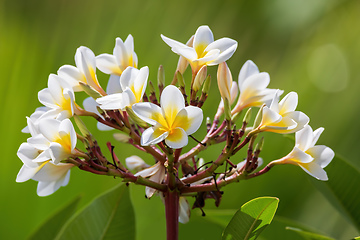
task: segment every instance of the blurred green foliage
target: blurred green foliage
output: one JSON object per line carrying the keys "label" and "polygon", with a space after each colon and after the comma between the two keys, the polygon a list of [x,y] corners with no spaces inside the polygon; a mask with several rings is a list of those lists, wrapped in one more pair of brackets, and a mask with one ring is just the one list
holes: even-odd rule
{"label": "blurred green foliage", "polygon": [[[96,54],[112,52],[116,36],[125,39],[130,32],[135,38],[135,50],[139,58],[139,66],[150,66],[150,79],[155,80],[158,66],[163,63],[166,74],[166,82],[170,84],[178,58],[160,38],[160,33],[185,43],[198,26],[205,24],[210,26],[216,39],[225,36],[235,39],[240,45],[228,64],[235,79],[243,63],[248,59],[253,60],[262,71],[270,72],[271,80],[270,87],[284,89],[285,93],[295,90],[299,95],[299,110],[304,111],[311,119],[310,125],[315,129],[323,125],[326,130],[318,142],[329,146],[359,167],[358,146],[360,142],[358,123],[360,116],[359,78],[360,36],[359,20],[360,2],[355,0],[265,0],[247,1],[243,0],[195,1],[190,0],[176,1],[160,1],[82,0],[75,1],[67,0],[50,1],[0,0],[0,68],[1,72],[0,105],[2,109],[1,126],[2,165],[0,169],[0,185],[2,192],[0,203],[1,214],[0,239],[23,239],[36,229],[46,218],[80,194],[84,197],[79,205],[84,205],[95,196],[117,184],[119,180],[108,177],[92,175],[73,168],[70,184],[49,197],[41,198],[36,195],[36,182],[30,181],[20,184],[15,183],[15,178],[22,164],[15,154],[19,146],[28,136],[19,132],[26,124],[25,116],[29,116],[40,104],[37,100],[37,92],[46,87],[48,74],[56,72],[59,67],[65,64],[74,64],[74,56],[76,48],[83,45],[92,49]],[[250,199],[261,196],[273,196],[281,199],[277,215],[317,230],[337,239],[349,239],[357,235],[356,231],[308,181],[309,177],[299,168],[292,166],[280,166],[261,177],[226,187],[220,209],[237,209]],[[136,215],[137,239],[165,239],[164,209],[161,200],[156,197],[150,200],[144,199],[144,187],[131,186],[131,193]],[[180,238],[185,239],[209,239],[211,230],[221,234],[221,228],[203,218],[198,217],[198,211],[194,210],[193,217],[188,224],[180,227]],[[265,163],[289,153],[293,144],[281,136],[265,133],[265,146],[261,155]],[[107,140],[111,140],[119,157],[123,159],[138,152],[134,149],[115,142],[110,133],[103,133],[96,130],[94,121],[87,121],[91,130],[104,147]],[[264,239],[284,239],[298,239],[297,235],[287,230],[283,227],[269,226],[260,238]],[[210,96],[203,109],[212,116],[220,98],[215,81],[213,80]],[[220,150],[214,146],[202,156],[208,159]],[[99,81],[105,86],[107,80],[104,75],[98,72]],[[215,207],[211,200],[206,202],[206,209]],[[209,70],[215,80],[216,67]],[[82,96],[77,95],[77,102],[81,104]],[[144,159],[151,164],[151,159]],[[201,136],[201,131],[195,136]]]}

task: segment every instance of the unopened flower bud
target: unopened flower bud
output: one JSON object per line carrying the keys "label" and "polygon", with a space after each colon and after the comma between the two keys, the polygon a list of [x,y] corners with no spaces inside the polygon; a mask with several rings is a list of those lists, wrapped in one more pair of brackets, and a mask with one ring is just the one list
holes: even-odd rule
{"label": "unopened flower bud", "polygon": [[253,129],[256,129],[260,124],[262,120],[262,115],[263,109],[265,105],[263,105],[259,110],[256,117],[254,122]]}
{"label": "unopened flower bud", "polygon": [[80,118],[79,116],[75,115],[74,114],[74,118],[75,122],[79,129],[82,135],[87,138],[91,136],[91,134],[89,130],[87,128],[85,124]]}
{"label": "unopened flower bud", "polygon": [[208,93],[210,89],[211,80],[211,76],[209,74],[205,80],[202,90],[202,93],[208,94]]}
{"label": "unopened flower bud", "polygon": [[217,80],[219,89],[221,96],[225,103],[225,98],[227,101],[229,106],[230,104],[231,98],[230,91],[232,83],[232,78],[230,70],[227,65],[226,62],[224,62],[220,64],[219,65],[217,73]]}
{"label": "unopened flower bud", "polygon": [[195,77],[194,82],[192,87],[195,92],[197,92],[201,87],[207,75],[207,67],[205,64],[198,72],[196,76]]}
{"label": "unopened flower bud", "polygon": [[91,97],[95,99],[102,97],[102,95],[92,87],[89,85],[85,83],[81,82],[79,82],[79,84],[83,91]]}
{"label": "unopened flower bud", "polygon": [[185,83],[182,73],[179,71],[177,71],[176,74],[177,81],[180,87],[185,87]]}
{"label": "unopened flower bud", "polygon": [[164,69],[162,65],[159,66],[157,77],[159,90],[160,89],[163,89],[165,85],[165,74]]}
{"label": "unopened flower bud", "polygon": [[264,137],[262,137],[260,141],[256,144],[254,151],[254,152],[258,152],[262,151],[262,150],[264,143]]}
{"label": "unopened flower bud", "polygon": [[149,82],[149,86],[150,94],[155,94],[155,89],[153,84],[150,80]]}
{"label": "unopened flower bud", "polygon": [[147,123],[139,118],[133,111],[130,107],[126,107],[126,111],[129,116],[133,122],[141,127],[145,128],[148,127]]}
{"label": "unopened flower bud", "polygon": [[113,135],[114,139],[122,143],[129,143],[127,142],[131,139],[130,138],[128,135],[121,133],[114,133]]}
{"label": "unopened flower bud", "polygon": [[243,123],[245,123],[247,125],[250,121],[252,113],[252,108],[249,108],[246,113],[243,119]]}

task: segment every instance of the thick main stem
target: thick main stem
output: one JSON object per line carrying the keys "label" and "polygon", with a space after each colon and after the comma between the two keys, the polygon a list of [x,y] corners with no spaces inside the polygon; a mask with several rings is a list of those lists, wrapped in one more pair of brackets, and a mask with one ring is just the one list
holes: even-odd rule
{"label": "thick main stem", "polygon": [[178,240],[178,226],[179,206],[179,195],[178,191],[174,190],[175,191],[168,190],[165,194],[165,208],[166,222],[167,236],[167,240]]}

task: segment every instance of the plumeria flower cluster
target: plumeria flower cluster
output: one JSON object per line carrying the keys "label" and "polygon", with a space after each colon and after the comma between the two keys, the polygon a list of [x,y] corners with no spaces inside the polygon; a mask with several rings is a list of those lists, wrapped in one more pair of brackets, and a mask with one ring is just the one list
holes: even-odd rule
{"label": "plumeria flower cluster", "polygon": [[[124,41],[118,37],[112,54],[101,54],[97,56],[88,48],[83,46],[78,48],[75,55],[75,65],[65,65],[59,68],[56,74],[50,74],[47,87],[39,92],[38,99],[43,105],[27,118],[27,126],[22,131],[31,135],[26,142],[21,144],[17,155],[24,164],[15,181],[22,182],[32,179],[38,182],[38,195],[45,196],[53,193],[61,187],[68,184],[71,168],[75,167],[94,174],[118,177],[126,182],[145,186],[147,199],[157,195],[164,201],[167,220],[186,223],[190,216],[190,208],[187,196],[195,197],[193,208],[204,208],[205,199],[211,198],[215,200],[215,205],[219,206],[223,193],[220,189],[230,183],[259,176],[267,172],[276,165],[287,164],[296,165],[312,176],[320,180],[328,180],[324,169],[334,157],[334,152],[328,147],[321,145],[315,145],[324,128],[313,131],[309,124],[309,117],[303,112],[296,110],[298,103],[298,96],[296,92],[290,92],[280,100],[283,90],[268,88],[271,79],[268,73],[260,71],[253,61],[248,60],[240,69],[237,81],[233,77],[227,63],[237,48],[237,42],[229,38],[214,39],[213,33],[208,26],[200,26],[185,44],[161,35],[162,40],[180,57],[171,83],[166,85],[164,68],[160,65],[156,84],[149,79],[150,68],[146,66],[139,67],[137,55],[134,50],[134,39],[130,34]],[[115,140],[134,147],[149,157],[144,160],[137,156],[128,156],[124,161],[116,155],[116,150],[110,141],[105,144],[111,154],[111,158],[107,159],[102,152],[101,146],[82,121],[83,117],[90,117],[96,120],[99,129],[113,131]],[[267,160],[259,157],[263,147],[264,139],[259,137],[264,132],[287,134],[295,133],[296,140],[295,145],[288,155],[268,163],[264,168],[260,169],[262,164]],[[203,112],[202,108],[206,102],[211,84],[211,76],[206,72],[210,67],[217,68],[217,84],[221,98],[217,111],[212,119]],[[206,156],[206,149],[215,144],[223,145],[223,149],[218,156]],[[97,69],[108,75],[106,90],[103,89],[96,75]],[[81,105],[75,102],[75,93],[89,95]],[[243,148],[248,148],[245,156],[229,159]],[[192,79],[184,79],[184,74],[190,64]],[[255,120],[251,123],[253,109],[258,109]],[[233,159],[245,159],[244,161],[233,162]],[[73,124],[77,125],[77,133]],[[122,156],[127,154],[123,151]]]}

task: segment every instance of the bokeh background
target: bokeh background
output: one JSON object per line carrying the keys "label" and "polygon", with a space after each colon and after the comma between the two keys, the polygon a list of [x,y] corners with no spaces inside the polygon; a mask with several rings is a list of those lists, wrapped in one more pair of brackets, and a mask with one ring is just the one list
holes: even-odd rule
{"label": "bokeh background", "polygon": [[[29,116],[40,104],[37,99],[37,92],[46,87],[48,75],[56,72],[59,67],[65,64],[74,64],[74,55],[77,47],[83,45],[92,49],[96,54],[112,52],[116,37],[126,38],[131,33],[135,40],[135,50],[139,58],[139,66],[150,66],[150,79],[155,80],[158,66],[163,63],[166,73],[167,83],[171,82],[178,58],[160,38],[160,33],[185,43],[200,25],[209,25],[216,39],[225,36],[238,40],[238,49],[228,63],[235,80],[243,63],[249,59],[253,60],[261,70],[269,73],[271,77],[270,87],[284,89],[285,93],[295,90],[299,95],[298,109],[305,112],[311,119],[310,125],[314,128],[322,126],[326,129],[318,143],[330,146],[338,154],[346,157],[355,165],[360,167],[359,155],[360,81],[359,65],[360,55],[360,2],[356,0],[264,0],[248,1],[242,0],[200,1],[186,0],[178,1],[68,0],[49,1],[45,0],[0,0],[0,63],[1,83],[0,94],[1,118],[0,217],[0,239],[24,239],[48,217],[77,196],[82,196],[81,206],[86,205],[91,199],[120,182],[110,177],[98,176],[72,169],[70,184],[49,197],[37,197],[36,192],[36,182],[15,183],[15,178],[22,164],[15,154],[19,146],[28,136],[19,131],[26,125],[25,116]],[[292,166],[281,166],[258,178],[226,187],[220,209],[237,209],[248,200],[260,196],[274,196],[280,198],[280,205],[274,222],[262,235],[262,239],[298,239],[297,235],[284,228],[289,221],[339,239],[349,239],[359,234],[310,183],[309,178],[300,168]],[[136,213],[137,239],[165,239],[164,212],[162,202],[156,197],[150,200],[144,198],[144,187],[131,186],[131,194]],[[219,239],[222,230],[220,226],[201,217],[197,208],[192,213],[190,224],[180,226],[180,239]],[[290,140],[274,134],[266,134],[262,157],[266,163],[288,153],[293,146]],[[88,121],[89,127],[102,145],[110,138],[116,147],[115,151],[121,159],[136,154],[135,150],[112,140],[112,133],[103,133],[96,130],[94,121]],[[220,99],[215,81],[213,80],[211,94],[203,109],[211,116],[215,111],[214,107]],[[219,148],[214,147],[201,156],[207,159],[216,154]],[[208,200],[204,211],[214,208],[213,200]],[[107,78],[98,71],[100,82],[105,86]],[[217,67],[212,67],[209,72],[215,77]],[[83,96],[79,95],[76,100],[80,103]]]}

